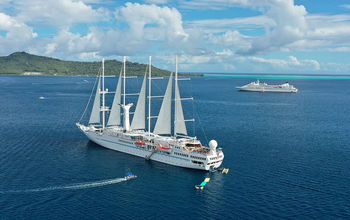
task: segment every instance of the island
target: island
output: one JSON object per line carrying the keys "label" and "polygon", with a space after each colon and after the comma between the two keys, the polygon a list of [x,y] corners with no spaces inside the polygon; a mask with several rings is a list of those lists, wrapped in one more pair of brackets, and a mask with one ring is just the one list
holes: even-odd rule
{"label": "island", "polygon": [[[49,57],[35,55],[24,52],[16,52],[6,56],[0,56],[0,75],[3,74],[10,75],[8,74],[23,75],[96,75],[101,66],[101,62],[89,62],[71,61],[67,61]],[[128,75],[135,76],[143,76],[146,70],[147,64],[143,64],[131,62],[126,62],[127,70]],[[119,75],[122,66],[122,62],[115,60],[105,60],[105,75]],[[170,76],[170,71],[162,69],[152,66],[152,75],[157,76]],[[183,73],[178,75],[195,76],[203,76],[200,74],[185,74]]]}

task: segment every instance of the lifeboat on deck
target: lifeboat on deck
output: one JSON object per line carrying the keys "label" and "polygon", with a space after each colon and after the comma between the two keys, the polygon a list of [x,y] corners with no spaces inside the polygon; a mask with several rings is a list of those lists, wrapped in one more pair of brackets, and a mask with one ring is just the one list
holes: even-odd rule
{"label": "lifeboat on deck", "polygon": [[161,150],[168,151],[172,149],[169,147],[167,147],[159,145],[156,147]]}
{"label": "lifeboat on deck", "polygon": [[141,141],[136,141],[135,144],[136,145],[144,146],[145,144],[145,142]]}

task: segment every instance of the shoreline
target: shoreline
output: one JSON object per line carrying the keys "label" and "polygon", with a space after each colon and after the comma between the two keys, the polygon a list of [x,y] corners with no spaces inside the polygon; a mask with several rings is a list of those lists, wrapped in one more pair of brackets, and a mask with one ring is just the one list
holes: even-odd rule
{"label": "shoreline", "polygon": [[[1,73],[0,76],[35,76],[39,77],[44,76],[53,76],[57,77],[61,76],[65,76],[70,77],[68,76],[77,77],[94,77],[97,75],[91,75],[87,74],[81,75],[55,74],[47,74],[43,73],[37,74],[27,74],[21,73],[23,74],[12,73],[14,74],[10,73],[4,74],[6,73]],[[179,76],[186,77],[204,77],[205,74],[183,74],[179,73]],[[105,77],[119,77],[116,75],[105,75]],[[169,77],[169,75],[156,75],[154,76],[165,77]],[[128,76],[138,76],[142,77],[145,75],[135,75],[131,74]]]}

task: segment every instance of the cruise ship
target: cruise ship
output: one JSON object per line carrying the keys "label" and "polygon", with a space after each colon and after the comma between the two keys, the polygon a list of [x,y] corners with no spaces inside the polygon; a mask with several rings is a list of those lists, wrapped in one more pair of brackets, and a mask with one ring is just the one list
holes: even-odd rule
{"label": "cruise ship", "polygon": [[283,84],[279,85],[269,85],[266,83],[261,83],[258,79],[256,82],[252,82],[246,85],[240,87],[236,87],[238,90],[243,91],[262,92],[278,92],[291,93],[295,93],[299,90],[292,85],[291,85],[287,82]]}
{"label": "cruise ship", "polygon": [[[103,147],[133,155],[143,158],[181,167],[203,170],[212,170],[217,168],[222,164],[224,157],[224,153],[215,140],[211,140],[208,144],[210,146],[203,146],[201,142],[196,137],[192,137],[187,134],[186,122],[193,122],[194,119],[185,119],[183,114],[182,101],[189,100],[193,100],[193,98],[181,98],[178,83],[182,79],[178,77],[177,55],[175,61],[175,77],[172,73],[169,78],[164,96],[152,96],[151,86],[152,80],[156,78],[151,76],[151,57],[149,58],[148,73],[148,77],[146,71],[138,97],[135,109],[132,109],[134,103],[127,103],[126,95],[126,58],[123,59],[123,70],[120,74],[116,88],[114,98],[111,107],[106,106],[106,95],[111,93],[105,88],[104,75],[104,60],[102,60],[102,65],[100,73],[94,86],[96,90],[89,122],[85,125],[80,123],[90,103],[88,103],[81,119],[76,125],[90,140]],[[158,116],[152,116],[151,111],[152,98],[163,98]],[[151,129],[151,120],[156,119],[155,127]],[[148,109],[146,117],[146,98],[148,101]],[[132,121],[130,125],[130,115],[133,115]],[[146,96],[146,89],[148,86],[148,96]],[[148,125],[146,129],[146,120]],[[133,114],[130,110],[134,110]]]}

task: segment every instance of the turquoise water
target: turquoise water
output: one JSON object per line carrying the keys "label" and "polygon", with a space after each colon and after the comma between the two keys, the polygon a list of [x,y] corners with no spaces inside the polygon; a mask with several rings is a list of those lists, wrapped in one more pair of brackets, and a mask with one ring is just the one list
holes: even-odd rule
{"label": "turquoise water", "polygon": [[270,75],[260,74],[254,75],[246,74],[248,75],[242,74],[238,75],[228,74],[204,74],[205,77],[210,77],[229,78],[240,78],[259,79],[285,79],[290,80],[288,79],[303,80],[350,80],[350,76],[345,75],[343,76],[339,76],[321,75],[317,75],[313,76],[309,75]]}

